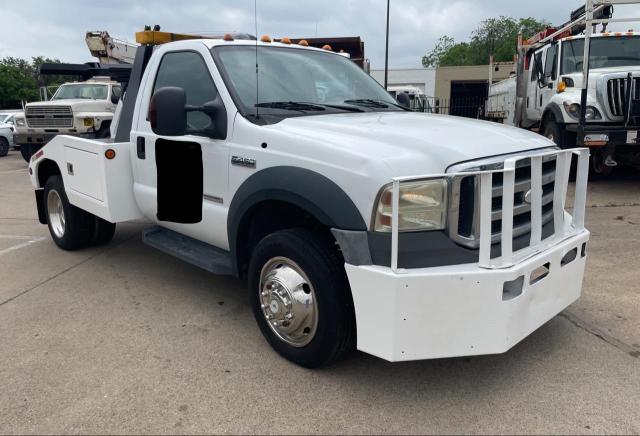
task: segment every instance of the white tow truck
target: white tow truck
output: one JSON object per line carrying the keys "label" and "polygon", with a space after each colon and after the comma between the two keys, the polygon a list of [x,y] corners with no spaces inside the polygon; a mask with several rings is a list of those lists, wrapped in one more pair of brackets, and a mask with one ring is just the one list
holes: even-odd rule
{"label": "white tow truck", "polygon": [[[588,149],[559,150],[549,139],[527,131],[487,122],[410,111],[400,105],[372,78],[339,53],[269,39],[207,38],[148,31],[138,33],[139,47],[113,141],[59,135],[34,155],[29,166],[40,222],[48,225],[53,241],[65,251],[110,242],[116,223],[144,219],[152,223],[143,233],[143,242],[214,273],[246,278],[255,319],[269,344],[284,357],[304,367],[322,367],[355,348],[392,362],[505,352],[580,297],[589,235],[584,225],[588,160]],[[567,196],[571,162],[577,163],[575,195]]]}
{"label": "white tow truck", "polygon": [[[640,33],[631,31],[591,33],[592,25],[617,21],[612,18],[613,10],[612,4],[628,4],[640,2],[624,0],[588,0],[586,5],[571,14],[571,20],[558,28],[550,28],[526,41],[520,40],[518,44],[519,61],[517,75],[491,85],[487,105],[487,117],[510,125],[537,130],[563,148],[570,148],[582,143],[591,148],[591,170],[594,175],[607,175],[618,163],[640,168],[640,41]],[[582,88],[587,93],[583,127],[584,131],[581,138]],[[585,65],[585,50],[591,53]],[[618,21],[634,21],[627,18]],[[586,73],[588,84],[584,79]]]}

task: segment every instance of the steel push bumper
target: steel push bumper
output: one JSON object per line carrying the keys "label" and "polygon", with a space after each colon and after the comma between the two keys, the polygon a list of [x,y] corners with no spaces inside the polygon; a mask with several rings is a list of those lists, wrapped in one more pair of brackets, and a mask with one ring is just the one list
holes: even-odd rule
{"label": "steel push bumper", "polygon": [[[579,298],[584,274],[589,233],[584,227],[589,151],[585,149],[572,149],[507,159],[502,170],[470,172],[463,175],[476,175],[479,185],[480,248],[478,263],[443,267],[416,269],[402,269],[397,267],[398,241],[398,196],[400,184],[406,181],[457,175],[421,176],[393,179],[391,267],[346,265],[357,315],[357,349],[390,361],[400,361],[504,353]],[[531,158],[531,238],[529,246],[514,252],[511,243],[513,232],[513,196],[517,161]],[[542,239],[542,161],[550,155],[556,155],[556,183],[554,189],[554,235]],[[491,255],[492,173],[503,173],[503,215],[500,241],[501,255],[497,257]],[[568,214],[567,191],[572,158],[576,156],[578,168],[572,214]]]}

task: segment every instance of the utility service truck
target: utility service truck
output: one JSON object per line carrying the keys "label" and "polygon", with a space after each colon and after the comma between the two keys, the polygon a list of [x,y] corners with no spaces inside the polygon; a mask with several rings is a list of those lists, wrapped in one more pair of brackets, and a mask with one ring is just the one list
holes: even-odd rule
{"label": "utility service truck", "polygon": [[[563,148],[570,148],[582,143],[591,148],[591,172],[596,175],[607,175],[619,163],[640,169],[640,140],[638,134],[640,127],[640,32],[602,32],[587,36],[583,32],[590,29],[594,20],[612,20],[613,6],[594,7],[590,1],[586,10],[584,6],[571,14],[571,20],[558,28],[550,28],[526,41],[520,40],[518,44],[519,61],[517,75],[491,85],[487,105],[487,117],[507,124],[529,129],[538,129],[540,133]],[[582,87],[586,87],[586,102],[583,138],[579,136],[582,110]],[[585,40],[589,40],[586,50],[591,53],[586,66],[585,61]],[[583,80],[585,68],[589,70],[587,83]],[[592,19],[587,20],[589,13],[594,14]]]}
{"label": "utility service truck", "polygon": [[[40,222],[48,225],[52,239],[62,249],[73,250],[110,241],[117,223],[145,219],[151,223],[142,236],[144,243],[212,272],[246,279],[255,319],[268,343],[285,358],[305,367],[322,367],[355,348],[392,362],[505,352],[580,297],[589,233],[584,227],[588,158],[588,149],[560,149],[548,139],[527,131],[489,122],[414,112],[402,107],[371,77],[341,54],[285,39],[275,42],[269,37],[242,39],[228,34],[215,39],[145,30],[137,35],[139,47],[113,141],[59,135],[34,155],[29,165]],[[567,195],[571,163],[577,167],[575,194]]]}

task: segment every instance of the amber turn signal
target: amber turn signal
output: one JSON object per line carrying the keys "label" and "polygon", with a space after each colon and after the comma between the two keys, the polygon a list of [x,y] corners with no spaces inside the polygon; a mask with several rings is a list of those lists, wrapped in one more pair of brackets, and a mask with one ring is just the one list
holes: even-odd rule
{"label": "amber turn signal", "polygon": [[115,150],[111,149],[107,149],[105,152],[105,155],[106,159],[111,160],[115,158],[116,154]]}
{"label": "amber turn signal", "polygon": [[567,85],[564,81],[560,81],[557,86],[557,92],[560,93],[564,92],[566,90],[567,86]]}

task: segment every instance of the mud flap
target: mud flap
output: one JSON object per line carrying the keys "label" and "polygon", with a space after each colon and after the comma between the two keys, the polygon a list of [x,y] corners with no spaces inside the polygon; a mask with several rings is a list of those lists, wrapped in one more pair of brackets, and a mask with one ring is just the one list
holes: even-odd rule
{"label": "mud flap", "polygon": [[164,139],[158,139],[155,144],[156,152],[157,182],[157,220],[187,224],[199,223],[202,219],[203,191],[203,173],[202,152],[200,143],[181,141],[175,141]]}
{"label": "mud flap", "polygon": [[40,188],[35,190],[35,193],[37,209],[39,222],[42,224],[47,224],[47,219],[44,202],[44,189]]}

